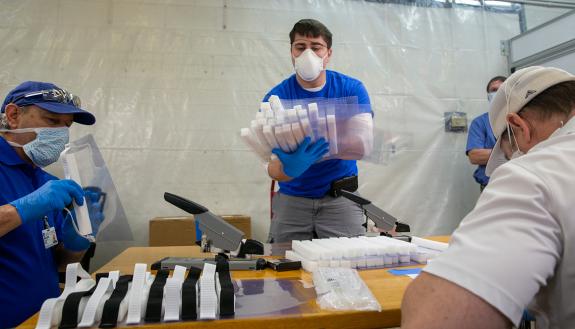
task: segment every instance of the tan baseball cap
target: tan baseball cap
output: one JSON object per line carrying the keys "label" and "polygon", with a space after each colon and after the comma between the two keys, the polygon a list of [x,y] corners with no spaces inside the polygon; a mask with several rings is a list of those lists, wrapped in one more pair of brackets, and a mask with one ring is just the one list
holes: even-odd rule
{"label": "tan baseball cap", "polygon": [[533,99],[542,92],[551,87],[562,82],[575,80],[575,76],[563,70],[551,67],[531,66],[514,72],[499,88],[490,106],[489,113],[489,118],[490,124],[497,141],[492,151],[486,167],[486,175],[491,176],[495,169],[504,163],[508,161],[500,147],[501,135],[507,128],[506,114],[518,112]]}

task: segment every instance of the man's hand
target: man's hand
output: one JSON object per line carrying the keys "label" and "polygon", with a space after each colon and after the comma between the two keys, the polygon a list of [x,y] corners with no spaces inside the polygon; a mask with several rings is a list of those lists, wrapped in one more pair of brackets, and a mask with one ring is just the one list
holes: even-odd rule
{"label": "man's hand", "polygon": [[57,210],[61,210],[71,203],[74,198],[77,204],[82,205],[84,201],[84,194],[82,189],[78,184],[71,180],[52,180],[47,182],[37,190],[21,198],[9,203],[16,208],[23,224],[32,221],[41,219],[50,212]]}
{"label": "man's hand", "polygon": [[277,155],[282,164],[283,172],[288,176],[293,178],[298,177],[302,174],[312,165],[324,156],[329,151],[329,143],[323,138],[321,138],[312,144],[310,137],[305,137],[303,141],[295,152],[287,153],[278,148],[273,149],[272,152]]}

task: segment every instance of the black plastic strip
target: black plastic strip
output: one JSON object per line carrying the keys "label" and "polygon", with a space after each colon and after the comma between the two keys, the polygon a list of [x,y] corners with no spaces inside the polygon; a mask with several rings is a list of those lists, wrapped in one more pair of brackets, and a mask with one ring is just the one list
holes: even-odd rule
{"label": "black plastic strip", "polygon": [[96,276],[96,283],[90,290],[79,292],[75,292],[68,295],[65,300],[63,305],[62,312],[61,320],[59,325],[59,329],[67,329],[76,328],[78,324],[78,320],[79,306],[80,302],[83,297],[91,296],[96,289],[99,282],[102,277],[106,277],[109,275],[106,273],[97,273]]}
{"label": "black plastic strip", "polygon": [[163,298],[164,288],[167,279],[170,271],[166,269],[162,270],[158,270],[149,292],[147,305],[146,309],[146,313],[144,318],[145,322],[161,322],[161,314]]}
{"label": "black plastic strip", "polygon": [[100,328],[113,328],[117,326],[117,322],[119,310],[120,305],[126,296],[129,288],[129,284],[132,280],[133,276],[131,275],[124,275],[119,278],[115,286],[115,288],[110,297],[105,303],[103,308],[100,326]]}
{"label": "black plastic strip", "polygon": [[181,317],[184,321],[197,319],[197,304],[196,285],[202,271],[199,269],[192,267],[189,270],[188,275],[182,286],[182,312]]}
{"label": "black plastic strip", "polygon": [[221,287],[219,299],[220,304],[219,313],[220,317],[224,317],[233,316],[235,313],[235,303],[234,288],[229,268],[229,263],[227,258],[218,255],[216,258],[216,269],[218,273],[220,286]]}

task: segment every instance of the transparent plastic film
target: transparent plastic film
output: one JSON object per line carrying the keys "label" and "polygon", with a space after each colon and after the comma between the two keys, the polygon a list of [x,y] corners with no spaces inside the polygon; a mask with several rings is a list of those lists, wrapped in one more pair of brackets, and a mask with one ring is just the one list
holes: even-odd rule
{"label": "transparent plastic film", "polygon": [[271,150],[277,146],[285,152],[294,152],[307,136],[314,142],[321,138],[329,142],[329,151],[323,159],[338,159],[359,160],[370,157],[373,147],[373,117],[370,104],[357,104],[357,97],[352,97],[328,99],[323,98],[313,99],[281,100],[276,96],[271,96],[269,102],[261,103],[260,110],[250,124],[251,136],[246,138],[248,128],[242,128],[241,135],[243,140],[262,161],[269,161],[271,154]]}
{"label": "transparent plastic film", "polygon": [[[79,174],[79,178],[77,182],[81,185],[84,191],[85,200],[88,211],[89,218],[96,241],[128,241],[133,240],[133,235],[128,220],[111,176],[97,145],[92,135],[87,135],[68,144],[66,154],[71,155]],[[64,162],[63,156],[59,161]]]}

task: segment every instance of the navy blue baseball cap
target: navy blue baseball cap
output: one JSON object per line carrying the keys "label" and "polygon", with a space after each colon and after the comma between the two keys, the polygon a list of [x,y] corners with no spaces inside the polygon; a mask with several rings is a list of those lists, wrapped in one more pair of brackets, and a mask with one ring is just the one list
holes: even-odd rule
{"label": "navy blue baseball cap", "polygon": [[73,121],[81,124],[88,125],[94,124],[96,120],[93,114],[80,108],[80,99],[76,96],[71,94],[65,90],[51,83],[31,81],[26,81],[8,93],[1,107],[1,112],[4,113],[6,105],[13,103],[19,106],[35,105],[49,112],[60,114],[73,114]]}

